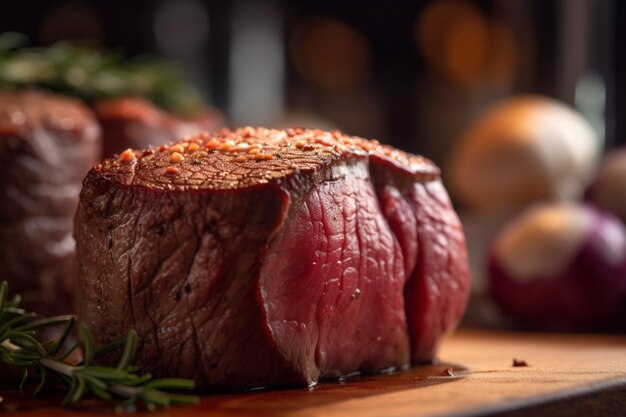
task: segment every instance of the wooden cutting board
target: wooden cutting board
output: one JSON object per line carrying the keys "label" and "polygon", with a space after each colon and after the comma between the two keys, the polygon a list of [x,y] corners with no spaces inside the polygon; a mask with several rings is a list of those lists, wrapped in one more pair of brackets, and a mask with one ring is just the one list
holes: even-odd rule
{"label": "wooden cutting board", "polygon": [[[205,394],[198,406],[173,407],[150,415],[156,416],[307,417],[360,416],[438,416],[519,415],[597,415],[626,415],[626,336],[568,335],[513,333],[473,330],[462,330],[444,343],[441,350],[442,364],[420,367],[391,375],[359,378],[339,383],[323,383],[314,388],[274,391],[260,391],[235,394]],[[95,401],[84,402],[76,409],[59,408],[60,398],[54,394],[33,400],[17,393],[4,391],[0,411],[13,411],[16,416],[81,416],[91,414],[106,415],[114,411]],[[512,367],[513,358],[527,362],[527,367]],[[449,376],[446,368],[453,368]]]}

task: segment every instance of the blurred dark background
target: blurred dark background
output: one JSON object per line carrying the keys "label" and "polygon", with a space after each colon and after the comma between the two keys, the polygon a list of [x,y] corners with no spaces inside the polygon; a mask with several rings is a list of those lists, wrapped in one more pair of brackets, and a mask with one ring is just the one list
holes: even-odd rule
{"label": "blurred dark background", "polygon": [[626,62],[621,42],[626,29],[618,24],[626,15],[626,4],[615,0],[453,0],[373,2],[320,0],[295,2],[262,0],[214,1],[208,0],[114,1],[48,1],[22,0],[4,6],[0,15],[0,32],[15,31],[27,34],[34,45],[47,45],[65,39],[88,39],[96,45],[123,50],[129,54],[158,53],[176,62],[199,88],[207,100],[225,112],[231,125],[293,125],[341,129],[347,132],[395,144],[412,151],[422,153],[441,164],[451,143],[468,121],[493,102],[517,92],[534,92],[556,97],[577,108],[589,120],[608,147],[625,141],[620,116],[626,108]]}

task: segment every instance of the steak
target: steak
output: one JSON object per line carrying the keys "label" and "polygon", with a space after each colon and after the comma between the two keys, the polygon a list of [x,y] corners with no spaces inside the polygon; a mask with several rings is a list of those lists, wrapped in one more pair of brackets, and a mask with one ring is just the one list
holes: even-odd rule
{"label": "steak", "polygon": [[142,151],[129,150],[94,167],[85,179],[75,223],[78,258],[77,306],[81,318],[89,325],[98,343],[108,343],[124,336],[133,327],[139,334],[138,366],[156,375],[194,378],[200,388],[240,389],[267,386],[305,386],[359,372],[371,373],[402,368],[435,358],[438,341],[456,327],[465,308],[469,290],[469,276],[463,232],[439,178],[439,171],[430,161],[371,141],[320,130],[246,128],[205,134]]}
{"label": "steak", "polygon": [[151,145],[160,145],[177,138],[199,133],[204,130],[211,131],[220,128],[224,122],[222,115],[216,109],[207,108],[187,118],[178,116],[160,109],[150,102],[140,97],[118,97],[95,102],[92,107],[103,129],[103,154],[107,157],[128,148],[144,148]]}
{"label": "steak", "polygon": [[32,90],[0,91],[0,277],[9,281],[11,291],[23,293],[25,307],[41,313],[71,312],[73,296],[71,287],[75,247],[72,235],[73,221],[83,177],[99,158],[101,145],[99,128],[90,110],[80,102],[51,94]]}

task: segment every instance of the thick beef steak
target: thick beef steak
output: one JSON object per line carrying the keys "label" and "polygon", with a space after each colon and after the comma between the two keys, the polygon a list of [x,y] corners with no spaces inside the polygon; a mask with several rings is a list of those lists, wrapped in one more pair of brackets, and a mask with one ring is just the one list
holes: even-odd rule
{"label": "thick beef steak", "polygon": [[118,339],[134,326],[142,339],[137,358],[142,369],[156,374],[194,378],[201,387],[241,389],[262,386],[306,386],[324,378],[335,378],[356,372],[372,373],[433,359],[440,338],[454,329],[464,311],[470,285],[463,232],[439,178],[439,170],[428,160],[363,139],[318,130],[245,128],[206,134],[142,151],[127,151],[94,167],[85,180],[74,228],[79,256],[78,304],[80,317],[87,322],[100,344]]}
{"label": "thick beef steak", "polygon": [[202,111],[187,118],[181,117],[160,109],[151,102],[139,97],[118,97],[95,102],[92,107],[103,129],[103,153],[106,158],[114,153],[118,153],[128,148],[143,148],[153,145],[160,145],[177,138],[198,133],[205,130],[209,131],[216,130],[223,126],[224,120],[222,114],[215,109],[207,107]]}
{"label": "thick beef steak", "polygon": [[8,279],[12,291],[22,293],[27,308],[43,313],[71,312],[73,263],[75,251],[72,227],[82,180],[87,172],[100,157],[100,130],[90,110],[77,101],[33,90],[0,91],[0,279]]}

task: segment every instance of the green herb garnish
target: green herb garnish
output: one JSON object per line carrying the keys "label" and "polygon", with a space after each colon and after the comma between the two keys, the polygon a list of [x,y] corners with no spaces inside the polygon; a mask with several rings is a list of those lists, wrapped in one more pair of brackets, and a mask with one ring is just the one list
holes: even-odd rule
{"label": "green herb garnish", "polygon": [[101,51],[71,42],[61,42],[45,48],[26,47],[27,39],[24,35],[13,33],[0,34],[0,88],[40,87],[68,95],[79,97],[87,101],[129,95],[143,96],[162,108],[182,115],[194,113],[202,107],[202,99],[190,84],[184,81],[184,77],[169,63],[155,56],[139,56],[128,60],[117,51]]}
{"label": "green herb garnish", "polygon": [[[91,333],[86,325],[81,324],[79,329],[82,341],[67,349],[64,346],[76,323],[75,316],[59,316],[42,319],[35,319],[36,315],[19,307],[20,295],[8,298],[8,283],[4,280],[0,285],[0,362],[21,371],[22,376],[19,388],[22,389],[29,376],[37,375],[39,382],[32,395],[37,395],[48,383],[55,382],[70,388],[63,401],[64,405],[76,403],[90,393],[106,402],[117,398],[123,401],[120,405],[126,409],[133,409],[140,403],[145,404],[149,409],[176,404],[198,403],[199,397],[168,392],[165,390],[189,390],[195,386],[192,380],[173,378],[153,379],[150,374],[138,375],[136,366],[132,365],[137,346],[137,333],[132,329],[126,338],[96,350]],[[116,366],[105,366],[97,365],[97,360],[106,354],[121,350],[121,358]],[[64,326],[59,339],[39,340],[39,331],[54,326]],[[67,363],[67,358],[78,348],[82,349],[83,361],[77,364]]]}

